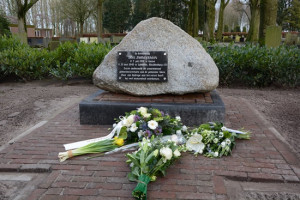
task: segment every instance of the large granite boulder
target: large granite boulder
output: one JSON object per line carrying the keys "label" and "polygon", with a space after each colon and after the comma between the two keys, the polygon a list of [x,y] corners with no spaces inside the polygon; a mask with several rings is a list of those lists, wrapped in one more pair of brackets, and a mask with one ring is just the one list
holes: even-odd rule
{"label": "large granite boulder", "polygon": [[[122,40],[120,44],[113,48],[106,56],[101,64],[95,71],[93,77],[94,84],[100,88],[108,91],[126,93],[139,96],[166,94],[181,94],[197,92],[206,92],[214,90],[218,86],[219,76],[219,71],[213,60],[210,56],[204,49],[199,42],[171,22],[167,20],[159,18],[151,18],[141,22]],[[117,55],[118,51],[166,51],[168,55],[168,82],[117,82]]]}

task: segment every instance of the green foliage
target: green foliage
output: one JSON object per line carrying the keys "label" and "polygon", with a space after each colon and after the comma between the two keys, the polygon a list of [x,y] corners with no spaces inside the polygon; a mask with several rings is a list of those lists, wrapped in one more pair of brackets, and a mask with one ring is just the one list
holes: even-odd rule
{"label": "green foliage", "polygon": [[186,29],[187,22],[188,8],[186,4],[183,1],[179,0],[165,1],[167,0],[133,0],[132,3],[133,10],[130,22],[130,27],[132,28],[141,21],[152,17],[159,17],[170,20],[171,21],[175,24],[179,26],[183,29]]}
{"label": "green foliage", "polygon": [[91,78],[94,70],[97,68],[102,61],[104,57],[111,49],[111,47],[103,44],[88,44],[82,43],[78,44],[69,42],[62,44],[54,51],[35,49],[21,43],[16,37],[0,37],[0,79],[10,76],[14,76],[24,80],[39,79],[51,76],[56,78],[65,80],[70,78],[79,77]]}
{"label": "green foliage", "polygon": [[300,1],[298,0],[278,0],[277,20],[276,20],[278,25],[281,26],[282,26],[283,30],[296,31],[300,31]]}
{"label": "green foliage", "polygon": [[104,10],[103,27],[107,29],[112,33],[121,33],[128,29],[130,16],[131,6],[131,1],[129,0],[110,0],[104,2]]}
{"label": "green foliage", "polygon": [[0,52],[5,50],[8,49],[15,49],[13,50],[20,48],[25,48],[29,46],[26,45],[21,43],[20,39],[17,37],[10,37],[5,35],[1,37],[0,38]]}
{"label": "green foliage", "polygon": [[[99,44],[74,43],[66,42],[53,51],[35,49],[23,44],[17,38],[4,36],[0,38],[0,80],[5,77],[14,76],[19,78],[28,80],[33,79],[39,79],[47,77],[53,77],[66,80],[66,79],[78,77],[92,78],[93,71],[97,68],[111,48],[110,46]],[[220,74],[220,85],[226,85],[239,84],[247,86],[268,86],[272,84],[276,84],[293,87],[299,85],[300,71],[300,50],[296,47],[282,46],[275,48],[260,47],[253,45],[248,45],[241,47],[230,45],[227,47],[215,45],[214,47],[207,50],[214,60],[219,68]],[[206,42],[202,46],[207,47]]]}
{"label": "green foliage", "polygon": [[299,85],[300,71],[300,50],[295,47],[290,47],[282,46],[275,48],[260,47],[253,45],[248,45],[241,47],[231,45],[227,47],[215,46],[212,48],[207,50],[214,60],[219,69],[220,75],[220,85],[226,85],[239,84],[249,86],[268,86],[272,84],[277,84],[285,86],[291,86],[293,87]]}
{"label": "green foliage", "polygon": [[[147,14],[148,6],[145,0],[134,0],[133,3],[134,7],[134,11],[131,18],[131,26],[132,28],[136,26],[139,22],[146,19],[147,18]],[[158,10],[157,10],[153,13],[157,14]],[[155,6],[157,6],[156,4]]]}
{"label": "green foliage", "polygon": [[224,28],[224,32],[229,32],[229,28],[228,25],[225,25]]}
{"label": "green foliage", "polygon": [[235,32],[240,32],[240,26],[236,26],[235,28]]}
{"label": "green foliage", "polygon": [[0,9],[0,36],[6,35],[7,36],[11,35],[9,27],[9,22],[7,18],[6,18],[4,14]]}
{"label": "green foliage", "polygon": [[247,32],[247,30],[245,26],[243,28],[243,32]]}
{"label": "green foliage", "polygon": [[79,44],[68,42],[60,45],[56,50],[51,52],[53,59],[52,66],[50,70],[50,74],[55,77],[61,79],[65,80],[70,78],[79,77],[91,78],[94,71],[97,68],[104,58],[104,57],[111,49],[111,47],[103,44],[98,44],[94,43],[90,44],[82,43]]}
{"label": "green foliage", "polygon": [[28,48],[6,49],[0,53],[0,62],[1,72],[2,76],[9,76],[13,75],[26,80],[31,79],[39,79],[46,76],[48,73],[48,67],[50,63],[49,53],[45,50],[40,50],[27,47]]}

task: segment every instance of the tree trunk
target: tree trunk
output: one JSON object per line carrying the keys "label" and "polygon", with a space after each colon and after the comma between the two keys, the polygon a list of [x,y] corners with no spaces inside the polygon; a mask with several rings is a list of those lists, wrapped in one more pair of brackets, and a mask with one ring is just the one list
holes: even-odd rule
{"label": "tree trunk", "polygon": [[25,17],[19,17],[18,20],[18,35],[22,43],[27,44],[28,44],[27,39],[27,33],[26,26]]}
{"label": "tree trunk", "polygon": [[26,15],[27,11],[39,0],[30,0],[29,4],[27,0],[26,0],[23,4],[21,0],[16,0],[17,13],[18,21],[18,34],[20,38],[22,43],[28,44],[27,39],[26,19]]}
{"label": "tree trunk", "polygon": [[193,7],[194,10],[193,15],[193,37],[197,37],[198,36],[199,26],[199,10],[198,12],[199,6],[199,0],[194,0]]}
{"label": "tree trunk", "polygon": [[275,26],[276,24],[277,13],[278,1],[270,0],[261,0],[260,13],[260,20],[259,37],[259,41],[260,45],[265,45],[265,32],[267,27],[270,26]]}
{"label": "tree trunk", "polygon": [[192,35],[193,33],[193,1],[191,0],[188,5],[189,8],[188,13],[188,22],[187,31],[189,35]]}
{"label": "tree trunk", "polygon": [[247,38],[246,40],[252,42],[257,42],[258,40],[259,29],[260,21],[260,0],[251,0],[250,7],[251,13],[250,28],[248,33]]}
{"label": "tree trunk", "polygon": [[98,8],[97,12],[98,10],[97,23],[97,31],[98,43],[101,40],[103,32],[103,4],[104,0],[98,0]]}
{"label": "tree trunk", "polygon": [[217,31],[216,38],[217,41],[221,41],[222,39],[223,27],[224,11],[229,2],[229,0],[227,0],[226,4],[225,1],[226,0],[221,0],[220,8],[219,12],[218,23],[218,27]]}
{"label": "tree trunk", "polygon": [[215,0],[206,0],[205,5],[205,17],[204,34],[204,39],[207,41],[214,41],[214,36],[215,18]]}
{"label": "tree trunk", "polygon": [[84,36],[83,35],[83,30],[84,26],[83,28],[84,24],[84,21],[81,21],[80,24],[80,37]]}

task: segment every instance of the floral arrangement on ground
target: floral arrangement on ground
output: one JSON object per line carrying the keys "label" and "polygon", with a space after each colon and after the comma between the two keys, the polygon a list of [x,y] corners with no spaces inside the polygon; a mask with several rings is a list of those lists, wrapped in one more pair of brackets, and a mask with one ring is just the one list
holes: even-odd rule
{"label": "floral arrangement on ground", "polygon": [[133,152],[126,154],[131,171],[128,175],[129,181],[136,181],[137,185],[131,194],[137,199],[147,199],[147,186],[150,181],[155,181],[157,176],[161,175],[165,176],[167,168],[176,160],[180,158],[182,152],[190,152],[196,155],[201,154],[206,157],[217,158],[230,155],[235,145],[236,139],[250,139],[250,132],[230,129],[225,127],[222,123],[212,122],[203,124],[196,128],[190,129],[181,122],[180,115],[173,118],[166,113],[155,108],[140,107],[136,110],[129,112],[115,120],[112,131],[106,136],[94,139],[82,141],[64,145],[67,152],[60,152],[58,156],[61,162],[75,156],[86,154],[97,154],[97,156],[106,155],[122,151],[137,150]]}

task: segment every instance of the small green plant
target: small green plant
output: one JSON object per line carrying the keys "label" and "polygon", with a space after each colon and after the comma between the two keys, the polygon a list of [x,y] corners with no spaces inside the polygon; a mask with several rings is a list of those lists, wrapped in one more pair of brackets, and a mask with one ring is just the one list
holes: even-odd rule
{"label": "small green plant", "polygon": [[224,32],[229,32],[229,28],[228,25],[225,25],[224,28]]}
{"label": "small green plant", "polygon": [[245,26],[243,28],[243,32],[247,32],[247,30]]}
{"label": "small green plant", "polygon": [[8,36],[12,35],[11,34],[9,27],[9,22],[4,13],[0,8],[0,36],[4,35]]}
{"label": "small green plant", "polygon": [[235,32],[240,32],[240,26],[236,26],[235,28]]}

